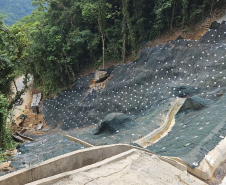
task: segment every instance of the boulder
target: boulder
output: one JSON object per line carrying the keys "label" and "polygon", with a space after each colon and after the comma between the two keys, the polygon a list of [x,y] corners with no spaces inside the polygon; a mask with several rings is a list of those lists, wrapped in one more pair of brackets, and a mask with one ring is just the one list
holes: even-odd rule
{"label": "boulder", "polygon": [[96,83],[102,82],[102,81],[106,80],[109,76],[109,75],[106,71],[102,71],[96,70],[95,72],[94,79]]}
{"label": "boulder", "polygon": [[197,87],[189,86],[180,86],[178,87],[174,87],[172,91],[173,91],[173,94],[178,97],[183,98],[187,97],[187,95],[192,96],[199,94],[201,92],[201,88]]}
{"label": "boulder", "polygon": [[103,133],[113,134],[118,132],[123,129],[127,129],[131,127],[136,125],[137,123],[130,117],[122,113],[111,113],[107,115],[101,123],[96,129],[94,133],[94,135],[97,135]]}
{"label": "boulder", "polygon": [[187,98],[182,106],[179,110],[178,113],[183,112],[187,110],[199,110],[204,107],[209,103],[209,100],[204,99],[196,96],[188,98]]}

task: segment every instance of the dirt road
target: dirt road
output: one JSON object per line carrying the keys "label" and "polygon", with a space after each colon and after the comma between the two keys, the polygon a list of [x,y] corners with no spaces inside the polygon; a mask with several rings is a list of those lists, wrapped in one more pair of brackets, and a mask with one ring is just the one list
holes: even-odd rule
{"label": "dirt road", "polygon": [[[14,113],[15,117],[16,117],[23,113],[24,108],[25,110],[25,105],[29,106],[30,103],[32,99],[32,96],[29,88],[24,94],[25,95],[20,96],[24,99],[24,103],[23,101],[22,105],[16,106],[15,110],[14,108]],[[23,80],[24,76],[21,76],[19,77],[15,80],[18,91],[22,90],[24,87]],[[28,85],[31,85],[33,81],[33,79],[30,75],[30,81],[29,79]],[[13,92],[16,93],[16,89],[14,85],[11,87],[13,88]]]}

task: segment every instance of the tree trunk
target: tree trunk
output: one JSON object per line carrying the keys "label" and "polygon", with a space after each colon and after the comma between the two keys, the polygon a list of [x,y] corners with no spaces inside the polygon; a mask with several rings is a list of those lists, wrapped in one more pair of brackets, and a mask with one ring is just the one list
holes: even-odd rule
{"label": "tree trunk", "polygon": [[0,148],[4,149],[5,148],[4,133],[5,129],[4,128],[4,122],[3,118],[4,120],[3,115],[4,114],[0,113]]}
{"label": "tree trunk", "polygon": [[214,0],[213,0],[211,6],[210,15],[212,15],[213,8],[214,2]]}
{"label": "tree trunk", "polygon": [[104,70],[105,58],[105,37],[103,33],[104,32],[101,33],[102,37],[102,45],[103,59],[103,68]]}
{"label": "tree trunk", "polygon": [[125,9],[126,7],[125,2],[126,4],[125,0],[122,1],[123,9],[123,49],[122,53],[123,63],[125,63],[125,58],[126,48],[125,44],[126,46],[126,14]]}
{"label": "tree trunk", "polygon": [[13,82],[15,86],[17,93],[18,91],[18,90],[14,79],[13,78]]}
{"label": "tree trunk", "polygon": [[103,68],[104,70],[105,58],[105,33],[104,35],[105,31],[105,27],[106,15],[105,10],[106,12],[105,7],[106,9],[105,5],[106,3],[105,1],[101,1],[101,4],[99,6],[98,19],[99,31],[101,35],[102,42],[102,46],[103,62]]}
{"label": "tree trunk", "polygon": [[170,28],[172,31],[173,27],[173,23],[175,11],[175,0],[173,0],[172,14],[171,19]]}
{"label": "tree trunk", "polygon": [[185,16],[183,14],[182,21],[182,28],[184,28]]}

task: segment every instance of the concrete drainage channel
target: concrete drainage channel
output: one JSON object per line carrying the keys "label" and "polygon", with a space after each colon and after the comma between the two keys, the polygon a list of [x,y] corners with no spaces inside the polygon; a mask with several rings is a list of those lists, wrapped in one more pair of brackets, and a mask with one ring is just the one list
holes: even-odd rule
{"label": "concrete drainage channel", "polygon": [[[144,149],[129,145],[117,144],[115,145],[108,145],[104,146],[92,147],[76,151],[56,157],[38,164],[31,167],[14,172],[4,176],[0,177],[0,184],[3,185],[15,184],[18,185],[30,184],[37,185],[48,185],[58,181],[63,178],[67,177],[75,172],[72,171],[85,167],[89,168],[89,165],[95,165],[96,166],[106,164],[113,161],[117,161],[126,157],[132,152],[131,149],[136,149],[141,150],[146,152],[150,155],[156,155],[149,151]],[[161,160],[166,162],[183,171],[187,171],[187,167],[179,162],[175,160],[166,157],[158,156]]]}
{"label": "concrete drainage channel", "polygon": [[0,177],[0,184],[3,185],[7,185],[11,184],[22,185],[36,181],[45,178],[60,174],[61,173],[75,170],[85,166],[90,165],[119,154],[127,151],[131,149],[132,147],[128,145],[110,145],[108,146],[104,146],[87,148],[82,150],[75,151],[70,153],[59,156],[43,162],[39,164],[17,171],[4,176]]}
{"label": "concrete drainage channel", "polygon": [[186,98],[178,98],[173,104],[170,109],[167,115],[163,125],[159,128],[155,130],[149,134],[142,138],[134,142],[136,143],[143,147],[147,147],[147,146],[151,145],[156,142],[163,137],[169,132],[173,126],[175,122],[174,117],[175,115],[183,104],[185,102]]}

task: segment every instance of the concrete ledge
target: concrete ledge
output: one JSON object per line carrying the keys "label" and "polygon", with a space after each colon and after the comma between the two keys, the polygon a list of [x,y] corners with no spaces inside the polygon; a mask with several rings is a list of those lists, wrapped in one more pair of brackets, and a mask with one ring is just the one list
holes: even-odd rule
{"label": "concrete ledge", "polygon": [[66,137],[70,140],[77,143],[84,145],[85,146],[92,147],[94,146],[84,141],[74,137],[67,135],[64,136]]}
{"label": "concrete ledge", "polygon": [[185,165],[185,164],[178,161],[170,158],[170,157],[161,156],[160,159],[170,164],[180,170],[183,171],[187,172],[187,165]]}
{"label": "concrete ledge", "polygon": [[192,168],[185,163],[179,158],[175,157],[167,157],[169,158],[179,162],[180,163],[187,166],[187,168],[188,172],[204,180],[208,180],[212,178],[216,169],[217,169],[222,162],[226,160],[226,138],[224,138],[224,139],[220,141],[218,145],[211,151],[206,155],[210,155],[214,161],[214,165],[212,167],[205,159],[205,158],[201,161],[199,166],[195,168]]}
{"label": "concrete ledge", "polygon": [[[31,167],[20,170],[1,177],[0,178],[0,185],[7,185],[11,184],[22,185],[34,182],[49,177],[56,176],[56,180],[61,178],[61,173],[64,179],[67,175],[68,172],[70,176],[70,171],[76,170],[82,168],[86,166],[91,165],[112,157],[109,161],[118,160],[126,156],[128,153],[122,153],[128,151],[132,149],[137,150],[146,151],[150,156],[156,155],[150,151],[143,148],[138,147],[125,144],[117,144],[113,145],[108,145],[88,148],[76,151],[56,157],[38,164]],[[170,157],[164,157],[157,155],[160,159],[166,162],[183,171],[186,171],[186,166],[178,160],[171,159]]]}
{"label": "concrete ledge", "polygon": [[58,175],[50,177],[43,179],[30,183],[26,184],[27,185],[49,185],[59,181],[62,179],[67,177],[76,173],[89,171],[91,169],[100,167],[100,166],[108,164],[123,159],[132,154],[136,151],[136,149],[132,149],[130,150],[122,153],[112,157],[108,159],[106,159],[102,161],[85,167],[75,170],[68,172],[62,173]]}
{"label": "concrete ledge", "polygon": [[[113,162],[118,161],[122,159],[124,159],[128,156],[134,153],[135,151],[140,150],[140,148],[136,148],[135,146],[135,148],[112,157],[108,159],[106,159],[102,161],[85,167],[72,171],[63,173],[50,177],[43,179],[31,183],[25,184],[28,185],[49,185],[57,182],[64,178],[66,178],[74,174],[81,172],[85,172],[91,170],[91,169],[100,167],[103,165],[109,164]],[[167,157],[158,156],[161,160],[170,164],[178,169],[182,171],[187,171],[187,167],[184,165],[180,163],[175,160],[171,159]],[[149,152],[151,151],[141,149],[141,150],[145,152],[151,156],[153,156],[153,153]]]}
{"label": "concrete ledge", "polygon": [[226,138],[224,138],[224,139],[220,141],[218,145],[211,151],[206,155],[210,155],[214,161],[214,165],[212,167],[205,159],[205,158],[201,161],[199,166],[193,169],[189,167],[188,166],[188,171],[193,174],[205,180],[210,179],[211,179],[215,171],[219,166],[222,162],[226,160]]}
{"label": "concrete ledge", "polygon": [[85,166],[93,164],[101,161],[108,158],[127,151],[134,147],[127,145],[118,144],[116,145],[111,145],[95,147],[88,148],[76,151],[56,157],[38,164],[31,167],[20,170],[1,177],[0,178],[0,185],[22,185],[36,181],[45,178],[56,175],[61,173],[70,171],[81,168]]}
{"label": "concrete ledge", "polygon": [[178,169],[182,171],[187,171],[187,166],[183,161],[176,159],[176,160],[171,157],[163,156],[161,156],[150,151],[144,148],[137,147],[135,146],[131,146],[135,149],[143,151],[149,153],[149,155],[153,156],[154,155],[158,156],[160,159],[170,164]]}

